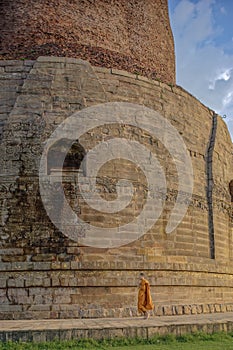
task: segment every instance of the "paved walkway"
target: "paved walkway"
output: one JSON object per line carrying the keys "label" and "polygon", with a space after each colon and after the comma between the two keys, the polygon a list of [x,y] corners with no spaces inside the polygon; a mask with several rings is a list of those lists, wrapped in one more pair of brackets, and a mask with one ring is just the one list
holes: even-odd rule
{"label": "paved walkway", "polygon": [[142,317],[134,318],[113,318],[91,319],[65,319],[33,320],[0,320],[0,341],[12,340],[31,341],[45,341],[57,339],[92,338],[98,339],[103,338],[111,338],[119,336],[133,337],[138,336],[147,338],[157,334],[165,334],[170,333],[177,334],[181,334],[198,331],[212,332],[217,331],[233,331],[233,312],[221,313],[173,316],[162,316],[152,317],[145,321]]}

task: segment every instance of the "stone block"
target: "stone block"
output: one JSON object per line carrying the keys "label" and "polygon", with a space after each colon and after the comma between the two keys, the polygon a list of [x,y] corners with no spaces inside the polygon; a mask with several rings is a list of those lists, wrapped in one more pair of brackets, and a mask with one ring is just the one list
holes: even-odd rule
{"label": "stone block", "polygon": [[197,305],[191,305],[191,314],[197,314]]}
{"label": "stone block", "polygon": [[7,66],[5,66],[5,72],[8,73],[12,73],[25,72],[29,72],[31,68],[30,66],[24,66],[23,63],[21,65]]}
{"label": "stone block", "polygon": [[31,261],[36,262],[44,262],[55,261],[56,259],[56,255],[54,254],[36,254],[31,257]]}
{"label": "stone block", "polygon": [[226,312],[227,310],[227,306],[223,304],[220,305],[220,309],[221,311],[219,312]]}
{"label": "stone block", "polygon": [[175,305],[175,310],[177,315],[182,315],[184,311],[183,308],[183,306],[181,305],[177,305],[176,307]]}
{"label": "stone block", "polygon": [[202,304],[203,312],[204,313],[209,313],[210,311],[209,305],[208,304],[204,304],[203,306]]}
{"label": "stone block", "polygon": [[7,313],[11,312],[18,313],[16,312],[21,312],[22,310],[22,305],[12,305],[0,304],[0,313],[7,312]]}
{"label": "stone block", "polygon": [[0,277],[0,288],[6,288],[7,278],[7,276],[3,277]]}
{"label": "stone block", "polygon": [[38,311],[42,312],[44,311],[49,312],[50,310],[50,305],[38,304],[34,305],[31,305],[28,309],[28,311]]}
{"label": "stone block", "polygon": [[32,267],[33,265],[33,270],[40,270],[38,271],[42,270],[42,271],[46,270],[50,270],[51,268],[51,264],[50,262],[46,262],[36,261],[37,262],[33,262]]}
{"label": "stone block", "polygon": [[69,304],[71,303],[71,299],[70,295],[66,293],[66,295],[59,294],[59,295],[54,296],[53,303],[56,304]]}
{"label": "stone block", "polygon": [[197,314],[199,314],[203,313],[203,306],[202,305],[198,305],[197,304],[196,309]]}
{"label": "stone block", "polygon": [[24,280],[23,276],[17,276],[17,275],[12,278],[8,278],[7,281],[7,287],[10,288],[10,287],[23,288],[24,286]]}
{"label": "stone block", "polygon": [[172,314],[172,306],[170,305],[165,305],[163,308],[163,312],[164,316],[171,316]]}
{"label": "stone block", "polygon": [[43,332],[34,330],[32,333],[32,341],[35,343],[40,343],[38,342],[45,343],[46,341],[46,332]]}
{"label": "stone block", "polygon": [[17,255],[19,256],[15,255],[13,256],[11,255],[2,255],[1,259],[3,263],[4,262],[22,262],[26,260],[26,256],[22,255]]}
{"label": "stone block", "polygon": [[16,270],[14,271],[21,270],[33,270],[33,263],[27,262],[12,262],[11,265],[11,267],[13,271]]}
{"label": "stone block", "polygon": [[215,305],[211,304],[209,304],[209,307],[210,313],[214,313],[215,311]]}
{"label": "stone block", "polygon": [[217,304],[214,305],[215,311],[216,312],[221,312],[221,305]]}
{"label": "stone block", "polygon": [[36,61],[34,60],[24,60],[23,62],[24,66],[31,66],[32,67]]}
{"label": "stone block", "polygon": [[111,73],[115,75],[118,75],[132,79],[136,79],[137,77],[137,75],[135,74],[130,73],[126,71],[115,69],[111,69]]}
{"label": "stone block", "polygon": [[12,270],[12,264],[10,263],[0,262],[0,271],[7,271]]}
{"label": "stone block", "polygon": [[192,310],[191,306],[187,305],[184,305],[184,314],[189,315],[193,312],[191,312]]}

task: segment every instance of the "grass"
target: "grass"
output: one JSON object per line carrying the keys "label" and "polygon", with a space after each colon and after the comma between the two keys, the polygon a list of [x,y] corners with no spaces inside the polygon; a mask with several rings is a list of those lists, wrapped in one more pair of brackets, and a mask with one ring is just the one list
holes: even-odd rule
{"label": "grass", "polygon": [[30,343],[14,342],[0,343],[0,350],[111,350],[176,350],[220,350],[233,350],[233,333],[225,333],[220,333],[209,334],[201,333],[192,334],[174,337],[174,335],[158,336],[148,339],[136,338],[132,339],[124,338],[119,338],[107,340],[97,340],[89,339],[66,341],[57,341],[42,343]]}

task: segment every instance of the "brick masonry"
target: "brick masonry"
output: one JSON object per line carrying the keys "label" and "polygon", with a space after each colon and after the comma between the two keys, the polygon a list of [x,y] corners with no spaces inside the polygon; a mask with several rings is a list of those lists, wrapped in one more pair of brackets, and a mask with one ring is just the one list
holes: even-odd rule
{"label": "brick masonry", "polygon": [[[156,315],[173,315],[233,311],[232,207],[229,184],[232,179],[232,144],[225,122],[218,116],[212,164],[214,185],[212,189],[215,250],[215,260],[210,257],[206,164],[214,113],[181,88],[116,69],[93,67],[86,61],[77,59],[56,57],[41,57],[36,60],[0,61],[1,121],[0,167],[1,171],[0,197],[1,211],[0,234],[1,241],[0,282],[0,319],[98,317],[122,317],[136,314],[138,271],[145,271],[150,281]],[[44,142],[58,125],[75,111],[94,105],[112,101],[125,101],[144,105],[157,111],[175,126],[183,138],[191,158],[194,171],[194,187],[192,199],[184,219],[172,234],[166,235],[165,229],[171,209],[174,205],[177,193],[177,182],[174,178],[174,168],[168,152],[162,144],[142,130],[137,130],[126,125],[113,125],[109,130],[98,128],[91,133],[83,136],[81,141],[89,150],[98,142],[117,136],[136,139],[147,146],[157,157],[165,170],[168,190],[163,213],[150,231],[138,240],[120,248],[106,248],[100,249],[83,246],[69,239],[56,229],[46,214],[40,197],[38,181],[38,168]],[[137,191],[131,207],[117,215],[98,215],[81,200],[76,213],[93,225],[110,227],[133,218],[141,209],[146,188],[144,176],[129,162],[106,164],[99,175],[99,189],[105,199],[115,199],[115,182],[122,174],[132,181]],[[72,170],[66,169],[64,180],[65,192],[71,203],[77,195]]]}
{"label": "brick masonry", "polygon": [[74,1],[58,0],[26,0],[2,0],[0,4],[0,59],[35,59],[41,56],[63,56],[80,58],[90,61],[93,65],[121,69],[149,76],[170,83],[175,83],[175,64],[174,43],[169,21],[167,0],[127,0],[110,1],[106,0],[91,1],[85,0]]}

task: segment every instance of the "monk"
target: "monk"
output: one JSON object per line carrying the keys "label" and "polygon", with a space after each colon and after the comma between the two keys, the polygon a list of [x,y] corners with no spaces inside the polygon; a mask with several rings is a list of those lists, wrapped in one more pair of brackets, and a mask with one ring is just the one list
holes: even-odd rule
{"label": "monk", "polygon": [[144,314],[144,318],[147,319],[149,318],[149,310],[152,310],[154,307],[151,296],[150,290],[150,286],[149,282],[145,279],[145,277],[143,273],[140,273],[140,280],[138,296],[138,311],[143,314]]}

